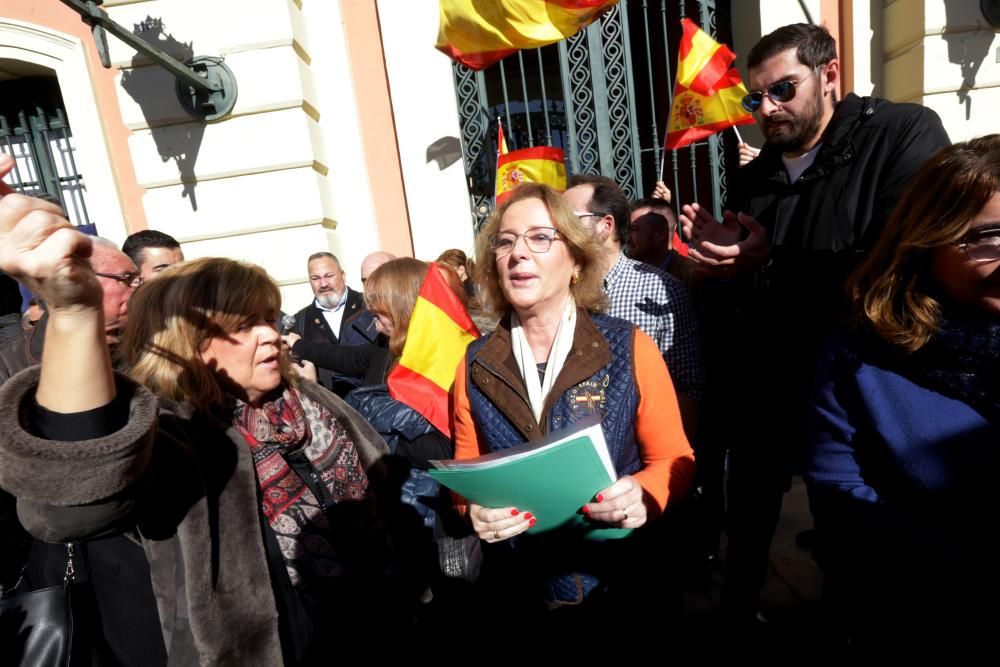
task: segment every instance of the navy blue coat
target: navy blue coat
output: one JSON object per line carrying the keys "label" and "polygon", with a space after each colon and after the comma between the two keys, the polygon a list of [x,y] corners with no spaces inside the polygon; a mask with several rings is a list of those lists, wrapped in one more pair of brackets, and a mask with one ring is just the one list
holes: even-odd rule
{"label": "navy blue coat", "polygon": [[[820,540],[820,556],[825,571],[827,596],[858,634],[873,643],[894,643],[902,638],[911,646],[948,637],[947,627],[961,635],[977,624],[970,616],[975,601],[998,592],[996,566],[976,567],[987,527],[994,525],[999,507],[995,481],[1000,460],[1000,427],[964,401],[943,395],[902,374],[892,360],[841,334],[831,341],[819,365],[816,388],[810,410],[806,480]],[[917,629],[926,627],[934,632],[923,638]]]}

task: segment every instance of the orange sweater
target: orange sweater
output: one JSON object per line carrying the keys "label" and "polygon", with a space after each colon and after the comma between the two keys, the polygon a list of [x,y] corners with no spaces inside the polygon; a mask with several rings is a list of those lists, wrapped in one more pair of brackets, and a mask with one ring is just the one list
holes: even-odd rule
{"label": "orange sweater", "polygon": [[[684,433],[676,396],[667,368],[654,341],[636,328],[634,336],[634,365],[640,400],[635,423],[635,434],[644,467],[634,475],[660,512],[664,509],[671,495],[683,497],[691,487],[694,474],[694,462],[693,453]],[[456,459],[471,458],[488,453],[480,444],[471,413],[467,390],[466,365],[464,361],[458,369],[454,386],[454,423],[455,455]]]}

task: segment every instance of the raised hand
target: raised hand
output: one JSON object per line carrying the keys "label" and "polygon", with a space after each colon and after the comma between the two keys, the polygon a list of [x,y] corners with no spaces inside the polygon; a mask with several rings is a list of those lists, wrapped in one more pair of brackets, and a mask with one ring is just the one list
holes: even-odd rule
{"label": "raised hand", "polygon": [[57,206],[39,199],[9,192],[0,199],[0,269],[26,285],[33,293],[45,300],[50,313],[63,308],[90,307],[100,309],[103,292],[87,260],[91,252],[91,242],[86,236],[76,231],[62,216]]}
{"label": "raised hand", "polygon": [[749,163],[759,155],[760,149],[741,142],[739,145],[739,166],[742,167]]}
{"label": "raised hand", "polygon": [[663,200],[668,203],[670,203],[672,199],[672,193],[663,181],[657,181],[650,197]]}
{"label": "raised hand", "polygon": [[728,275],[731,270],[737,271],[755,268],[764,265],[770,256],[770,248],[764,228],[751,216],[741,213],[725,212],[721,222],[717,220],[701,205],[695,203],[683,206],[679,222],[689,246],[689,257],[697,261],[710,273]]}
{"label": "raised hand", "polygon": [[[75,230],[62,216],[58,207],[39,199],[14,193],[6,184],[0,187],[0,269],[26,285],[47,304],[46,330],[39,383],[35,394],[38,404],[54,412],[67,413],[84,412],[107,404],[115,397],[115,387],[104,329],[103,291],[88,261],[92,248],[89,238]],[[13,160],[0,155],[0,180],[13,168]]]}

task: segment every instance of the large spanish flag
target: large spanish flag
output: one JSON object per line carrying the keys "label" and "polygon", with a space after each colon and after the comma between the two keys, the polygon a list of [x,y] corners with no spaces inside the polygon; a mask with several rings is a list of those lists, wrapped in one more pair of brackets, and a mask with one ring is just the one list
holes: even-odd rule
{"label": "large spanish flag", "polygon": [[548,146],[541,146],[512,151],[498,156],[495,197],[497,205],[502,203],[513,189],[522,183],[531,182],[546,184],[558,190],[566,190],[566,174],[563,150]]}
{"label": "large spanish flag", "polygon": [[446,436],[451,437],[449,396],[458,366],[464,356],[467,345],[481,335],[458,297],[450,287],[436,264],[431,264],[422,284],[417,301],[413,309],[401,358],[389,376],[387,382],[391,396],[417,411]]}
{"label": "large spanish flag", "polygon": [[753,116],[742,107],[741,100],[747,93],[737,69],[731,66],[737,56],[726,46],[718,43],[686,17],[682,20],[683,34],[679,50],[673,105],[667,125],[665,144],[666,149],[676,149],[690,144],[735,125],[754,123]]}
{"label": "large spanish flag", "polygon": [[520,49],[530,49],[557,42],[573,35],[597,19],[619,0],[440,0],[440,25],[436,48],[471,69],[482,70]]}

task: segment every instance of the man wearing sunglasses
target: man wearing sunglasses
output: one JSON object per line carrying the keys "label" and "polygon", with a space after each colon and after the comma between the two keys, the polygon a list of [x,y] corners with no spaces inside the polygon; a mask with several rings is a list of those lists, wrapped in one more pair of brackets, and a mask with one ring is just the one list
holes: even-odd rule
{"label": "man wearing sunglasses", "polygon": [[680,221],[689,242],[691,256],[709,273],[725,280],[726,290],[716,290],[715,317],[707,317],[707,357],[723,377],[712,384],[720,391],[706,410],[706,422],[716,427],[715,440],[730,448],[728,546],[724,609],[733,621],[753,622],[767,568],[769,547],[784,491],[804,440],[806,407],[817,357],[839,316],[845,312],[844,280],[870,249],[911,175],[936,151],[951,143],[937,115],[925,107],[848,94],[838,102],[840,70],[835,41],[824,28],[806,24],[787,25],[763,37],[748,53],[749,87],[743,106],[755,113],[766,140],[759,156],[737,172],[722,222],[696,203],[683,206]]}

